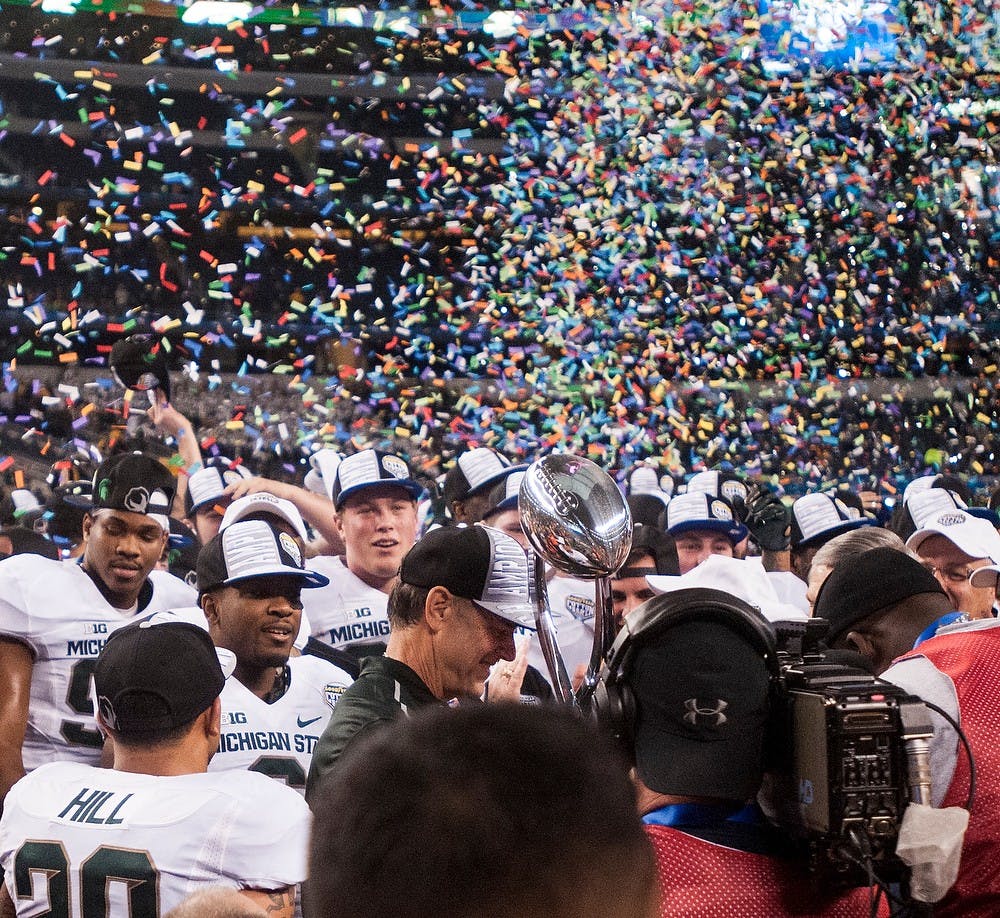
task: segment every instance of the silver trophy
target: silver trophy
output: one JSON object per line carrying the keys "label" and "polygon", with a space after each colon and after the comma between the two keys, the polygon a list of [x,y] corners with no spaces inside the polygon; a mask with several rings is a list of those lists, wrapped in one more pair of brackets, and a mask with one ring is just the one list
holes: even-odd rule
{"label": "silver trophy", "polygon": [[[632,522],[628,505],[613,479],[595,463],[573,455],[550,455],[536,461],[528,468],[520,485],[518,504],[522,526],[535,552],[536,620],[540,642],[558,700],[586,708],[596,686],[601,663],[615,636],[610,577],[624,564],[631,548]],[[575,694],[555,639],[546,589],[543,561],[576,578],[596,581],[595,600],[594,642],[585,680]]]}

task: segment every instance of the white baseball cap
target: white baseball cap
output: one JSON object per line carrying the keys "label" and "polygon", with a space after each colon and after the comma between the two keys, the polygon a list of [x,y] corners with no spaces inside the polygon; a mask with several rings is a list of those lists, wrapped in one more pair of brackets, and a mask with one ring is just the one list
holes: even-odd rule
{"label": "white baseball cap", "polygon": [[907,539],[906,546],[919,553],[919,549],[926,539],[934,535],[944,536],[965,554],[974,559],[988,558],[993,564],[1000,564],[1000,535],[990,523],[969,513],[965,509],[952,508],[937,514],[927,521]]}
{"label": "white baseball cap", "polygon": [[937,515],[958,509],[966,509],[966,505],[959,495],[943,488],[929,487],[913,493],[905,503],[906,510],[908,511],[915,530],[919,530],[930,520]]}
{"label": "white baseball cap", "polygon": [[332,448],[321,448],[310,455],[309,460],[311,467],[304,479],[304,486],[313,493],[323,495],[332,500],[332,492],[336,476],[337,469],[344,456]]}
{"label": "white baseball cap", "polygon": [[256,492],[244,496],[232,502],[226,510],[220,523],[219,532],[223,531],[233,524],[254,514],[265,514],[282,519],[290,524],[303,541],[308,540],[308,533],[303,519],[297,507],[289,501],[265,492]]}
{"label": "white baseball cap", "polygon": [[804,610],[782,600],[759,559],[737,559],[722,555],[711,555],[687,573],[679,576],[647,575],[646,580],[652,589],[661,593],[697,587],[720,590],[743,600],[758,609],[771,622],[802,620],[808,617]]}

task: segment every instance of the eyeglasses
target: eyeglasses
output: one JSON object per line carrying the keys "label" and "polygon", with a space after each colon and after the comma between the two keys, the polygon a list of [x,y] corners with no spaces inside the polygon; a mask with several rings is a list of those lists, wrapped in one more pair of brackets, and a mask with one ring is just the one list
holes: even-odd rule
{"label": "eyeglasses", "polygon": [[939,568],[929,565],[924,565],[925,569],[934,576],[952,583],[957,584],[967,582],[974,570],[968,567],[960,568]]}

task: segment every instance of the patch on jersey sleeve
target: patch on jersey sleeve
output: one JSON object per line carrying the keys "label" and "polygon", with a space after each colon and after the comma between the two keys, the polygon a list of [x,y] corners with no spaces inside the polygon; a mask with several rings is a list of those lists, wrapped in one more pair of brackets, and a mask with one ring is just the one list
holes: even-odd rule
{"label": "patch on jersey sleeve", "polygon": [[324,688],[324,697],[327,703],[331,708],[335,708],[340,698],[346,690],[347,686],[331,683],[327,683]]}

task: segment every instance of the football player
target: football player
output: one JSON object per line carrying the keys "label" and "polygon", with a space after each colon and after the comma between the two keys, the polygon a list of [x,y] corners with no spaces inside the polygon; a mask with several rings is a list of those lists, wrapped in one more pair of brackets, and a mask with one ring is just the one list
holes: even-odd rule
{"label": "football player", "polygon": [[59,918],[87,918],[98,915],[160,916],[200,889],[224,886],[267,908],[267,914],[290,918],[294,910],[296,885],[305,878],[310,812],[298,794],[261,775],[246,772],[206,774],[207,764],[219,743],[220,695],[226,676],[220,657],[205,630],[185,622],[159,623],[145,621],[115,631],[98,657],[94,671],[99,723],[114,751],[114,767],[109,769],[68,761],[50,762],[27,775],[10,790],[0,828],[0,861],[6,882],[0,893],[0,914],[23,916],[45,914]]}
{"label": "football player", "polygon": [[303,793],[313,749],[340,695],[353,680],[347,673],[316,655],[291,656],[301,617],[301,590],[325,585],[328,578],[305,569],[298,542],[275,524],[259,519],[234,522],[208,543],[199,554],[197,572],[200,602],[214,643],[236,655],[235,671],[222,693],[222,723],[219,747],[209,770],[249,769],[277,778]]}
{"label": "football player", "polygon": [[91,506],[83,518],[84,552],[78,560],[63,562],[25,553],[0,562],[0,800],[25,772],[55,758],[97,764],[103,742],[94,719],[89,685],[98,653],[114,630],[164,609],[193,603],[194,590],[168,573],[154,570],[167,542],[168,516],[175,492],[175,478],[158,460],[140,453],[122,453],[105,460],[95,473]]}

